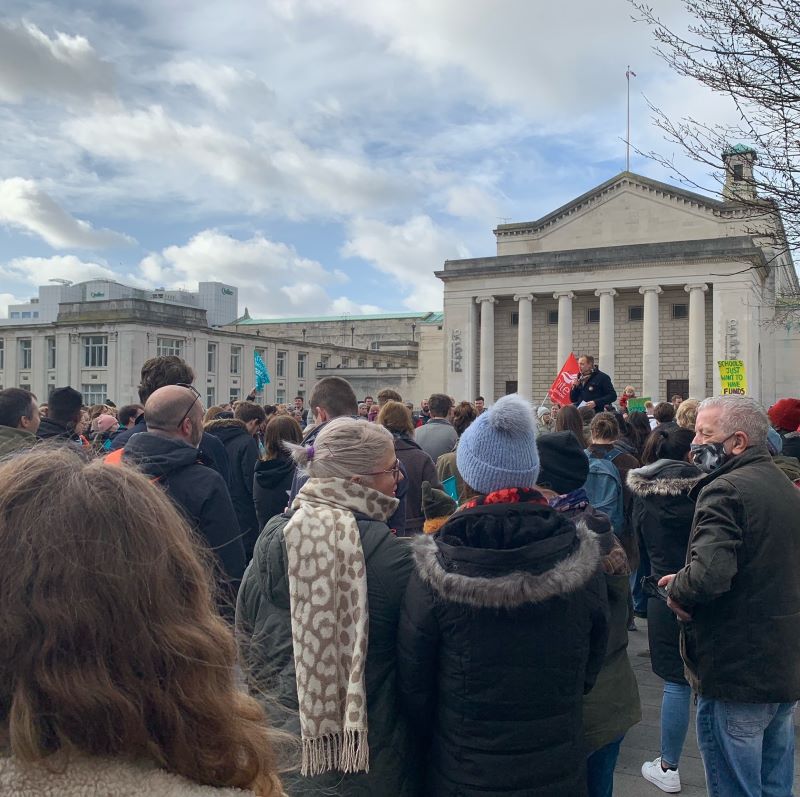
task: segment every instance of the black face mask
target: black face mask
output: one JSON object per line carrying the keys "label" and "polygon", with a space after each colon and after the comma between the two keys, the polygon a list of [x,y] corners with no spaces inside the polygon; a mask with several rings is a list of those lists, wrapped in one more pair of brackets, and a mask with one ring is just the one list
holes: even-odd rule
{"label": "black face mask", "polygon": [[732,455],[724,450],[724,443],[736,435],[735,433],[730,435],[723,440],[718,442],[709,442],[701,444],[693,444],[690,446],[693,462],[698,468],[707,473],[711,473],[718,469],[728,461]]}

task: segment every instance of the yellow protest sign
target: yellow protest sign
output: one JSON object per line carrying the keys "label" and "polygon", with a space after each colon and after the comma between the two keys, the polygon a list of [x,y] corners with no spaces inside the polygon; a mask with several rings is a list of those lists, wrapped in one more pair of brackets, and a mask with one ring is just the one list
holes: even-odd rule
{"label": "yellow protest sign", "polygon": [[718,361],[718,365],[721,382],[721,395],[745,395],[747,392],[747,382],[744,362],[740,360],[725,360]]}

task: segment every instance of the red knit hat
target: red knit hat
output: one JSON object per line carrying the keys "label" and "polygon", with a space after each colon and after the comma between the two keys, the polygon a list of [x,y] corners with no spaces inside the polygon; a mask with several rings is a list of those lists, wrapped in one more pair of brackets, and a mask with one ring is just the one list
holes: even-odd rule
{"label": "red knit hat", "polygon": [[772,424],[776,429],[786,431],[795,431],[800,425],[800,399],[792,398],[784,398],[778,400],[768,411],[768,415]]}

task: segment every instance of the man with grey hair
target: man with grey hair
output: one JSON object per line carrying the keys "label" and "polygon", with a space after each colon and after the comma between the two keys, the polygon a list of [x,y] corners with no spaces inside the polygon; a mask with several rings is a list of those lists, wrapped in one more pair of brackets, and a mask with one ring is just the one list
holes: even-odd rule
{"label": "man with grey hair", "polygon": [[[234,507],[225,481],[198,450],[203,434],[203,408],[199,394],[190,384],[163,386],[153,392],[146,401],[144,411],[148,430],[132,436],[119,452],[122,462],[136,465],[166,492],[172,501],[217,557],[217,582],[221,588],[218,600],[221,611],[231,617],[238,587],[246,565],[244,548]],[[117,456],[117,451],[108,456]]]}
{"label": "man with grey hair", "polygon": [[[774,464],[767,448],[768,419],[762,407],[750,397],[727,396],[705,399],[698,409],[692,453],[695,464],[709,475],[697,482],[689,494],[696,504],[685,567],[676,574],[664,576],[658,584],[667,589],[668,603],[681,621],[681,646],[688,681],[698,696],[697,735],[704,762],[709,795],[727,797],[792,794],[794,748],[793,711],[800,692],[800,493]],[[654,782],[663,779],[656,771],[653,777],[644,776]]]}

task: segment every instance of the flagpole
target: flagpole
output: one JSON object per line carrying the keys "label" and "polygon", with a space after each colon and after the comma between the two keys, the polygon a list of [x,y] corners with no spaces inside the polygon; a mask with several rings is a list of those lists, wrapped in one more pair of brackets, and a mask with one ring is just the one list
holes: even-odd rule
{"label": "flagpole", "polygon": [[626,140],[626,171],[630,171],[630,66],[629,64],[626,72],[627,90],[627,117]]}

